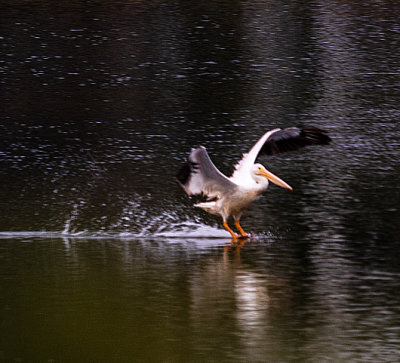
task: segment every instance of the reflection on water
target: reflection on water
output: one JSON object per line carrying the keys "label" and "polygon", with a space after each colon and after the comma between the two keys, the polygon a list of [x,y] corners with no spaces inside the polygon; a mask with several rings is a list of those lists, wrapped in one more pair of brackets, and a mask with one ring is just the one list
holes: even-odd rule
{"label": "reflection on water", "polygon": [[[0,198],[2,213],[0,220],[0,361],[116,361],[203,361],[396,361],[399,356],[399,256],[400,190],[398,167],[400,144],[399,102],[400,10],[398,3],[376,0],[353,2],[312,0],[307,2],[167,1],[62,2],[6,0],[0,3],[0,89],[1,93]],[[315,125],[329,131],[334,142],[326,148],[316,147],[260,161],[295,188],[290,194],[274,186],[242,217],[244,228],[260,236],[242,246],[231,246],[217,219],[195,208],[173,178],[192,146],[205,145],[216,165],[228,175],[238,158],[268,129],[293,125]]]}
{"label": "reflection on water", "polygon": [[[290,361],[294,360],[321,361],[391,361],[400,355],[399,306],[398,302],[399,269],[392,270],[385,255],[379,257],[379,248],[371,247],[369,256],[355,260],[350,250],[337,241],[278,241],[273,238],[234,245],[227,240],[127,239],[42,238],[25,236],[20,238],[3,238],[0,245],[1,329],[0,355],[4,361],[99,361],[116,362],[138,360],[149,361],[181,361],[196,360],[235,361]],[[306,257],[296,252],[295,244],[313,245]]]}

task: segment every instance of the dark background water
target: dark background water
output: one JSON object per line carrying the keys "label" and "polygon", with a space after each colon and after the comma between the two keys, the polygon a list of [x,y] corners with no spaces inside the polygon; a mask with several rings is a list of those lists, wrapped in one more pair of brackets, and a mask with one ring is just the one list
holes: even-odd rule
{"label": "dark background water", "polygon": [[[339,1],[210,1],[203,3],[187,1],[76,1],[62,2],[5,0],[0,4],[0,88],[1,92],[0,157],[0,257],[1,321],[0,360],[45,361],[189,361],[397,361],[400,356],[399,265],[400,241],[400,194],[398,162],[400,151],[400,5],[390,1],[343,2]],[[329,147],[317,147],[259,161],[294,187],[293,193],[271,185],[265,196],[242,217],[244,228],[262,237],[235,248],[216,218],[194,208],[173,177],[192,146],[204,145],[221,171],[230,175],[233,165],[267,129],[294,125],[316,125],[329,131],[334,142]]]}

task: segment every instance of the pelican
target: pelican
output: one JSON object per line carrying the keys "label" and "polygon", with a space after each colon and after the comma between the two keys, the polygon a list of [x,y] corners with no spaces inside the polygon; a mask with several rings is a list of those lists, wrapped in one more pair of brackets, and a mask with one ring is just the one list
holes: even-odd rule
{"label": "pelican", "polygon": [[[235,166],[234,172],[231,177],[227,177],[217,169],[211,160],[204,146],[192,149],[186,161],[177,174],[178,181],[188,195],[203,195],[207,197],[207,201],[193,205],[212,214],[221,216],[224,228],[230,233],[233,239],[250,237],[243,229],[240,224],[242,213],[255,201],[259,198],[269,185],[269,181],[283,188],[292,190],[292,187],[261,165],[255,161],[260,154],[272,155],[294,150],[309,145],[326,145],[330,143],[331,139],[324,130],[312,126],[303,128],[293,127],[282,129],[277,128],[266,132]],[[236,234],[228,225],[228,217],[233,217],[235,225],[240,235]]]}

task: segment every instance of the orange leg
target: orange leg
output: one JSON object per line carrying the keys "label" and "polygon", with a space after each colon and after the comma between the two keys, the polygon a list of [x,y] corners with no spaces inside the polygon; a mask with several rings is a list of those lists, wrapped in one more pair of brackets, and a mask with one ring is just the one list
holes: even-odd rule
{"label": "orange leg", "polygon": [[243,230],[243,229],[239,223],[239,220],[235,220],[235,225],[236,227],[239,231],[241,235],[241,237],[242,237],[246,238],[250,236]]}
{"label": "orange leg", "polygon": [[223,226],[227,229],[230,234],[231,234],[232,238],[236,239],[240,238],[240,236],[234,233],[234,232],[228,225],[226,221],[224,221],[223,224]]}

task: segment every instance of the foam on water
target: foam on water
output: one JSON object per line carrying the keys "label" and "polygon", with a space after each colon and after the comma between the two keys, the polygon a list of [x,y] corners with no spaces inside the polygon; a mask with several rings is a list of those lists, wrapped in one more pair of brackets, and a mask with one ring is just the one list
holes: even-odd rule
{"label": "foam on water", "polygon": [[155,232],[149,232],[147,228],[144,228],[141,232],[137,233],[126,231],[121,232],[105,231],[86,231],[70,232],[67,227],[62,231],[8,231],[0,232],[0,239],[19,238],[32,238],[36,237],[43,238],[51,238],[98,239],[102,238],[113,239],[133,239],[154,238],[183,239],[187,238],[222,239],[229,239],[230,237],[226,231],[210,226],[202,224],[198,224],[191,222],[184,222],[180,223],[172,224],[167,227],[160,228]]}
{"label": "foam on water", "polygon": [[214,226],[209,226],[201,223],[189,221],[182,221],[184,222],[175,223],[165,226],[158,228],[152,235],[155,237],[182,238],[190,237],[191,238],[229,238],[229,235],[227,231],[218,228]]}

